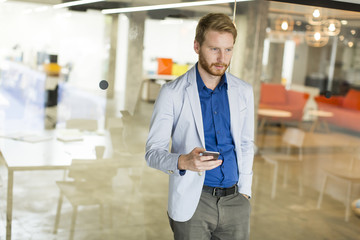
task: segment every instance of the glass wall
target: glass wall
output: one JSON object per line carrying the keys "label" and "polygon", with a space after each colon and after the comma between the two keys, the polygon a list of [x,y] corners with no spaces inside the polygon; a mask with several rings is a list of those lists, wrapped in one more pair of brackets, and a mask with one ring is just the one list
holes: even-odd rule
{"label": "glass wall", "polygon": [[359,44],[359,13],[339,10],[272,2],[269,9],[267,32],[264,44],[260,99],[258,112],[259,122],[257,134],[257,144],[260,153],[255,157],[254,176],[254,191],[252,219],[252,239],[357,239],[358,231],[356,226],[359,222],[357,205],[359,197],[359,187],[357,183],[359,156],[359,130],[356,118],[359,108],[359,84],[354,73],[358,71],[356,54]]}
{"label": "glass wall", "polygon": [[[52,5],[14,1],[0,1],[0,27],[2,34],[0,41],[0,148],[1,154],[0,177],[0,239],[173,239],[167,216],[168,175],[148,167],[144,159],[147,136],[154,103],[163,84],[172,81],[195,65],[198,57],[193,48],[195,29],[200,17],[210,12],[221,12],[233,17],[233,3],[194,7],[105,15],[99,10],[76,11],[65,8],[56,10]],[[360,13],[267,1],[237,2],[236,20],[238,35],[229,72],[253,85],[255,100],[256,126],[251,207],[251,239],[357,239],[359,235],[360,190],[359,186],[360,166],[359,152],[360,140]]]}

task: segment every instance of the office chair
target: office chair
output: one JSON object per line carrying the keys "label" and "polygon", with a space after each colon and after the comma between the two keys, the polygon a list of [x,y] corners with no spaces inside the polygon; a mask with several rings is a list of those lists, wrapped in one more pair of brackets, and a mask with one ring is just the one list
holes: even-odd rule
{"label": "office chair", "polygon": [[68,177],[74,180],[69,181],[57,181],[56,183],[60,190],[60,197],[59,197],[53,233],[56,234],[59,226],[62,205],[64,197],[70,202],[73,208],[70,233],[69,239],[73,239],[74,235],[77,216],[79,206],[99,205],[100,209],[100,226],[103,227],[103,211],[104,205],[108,205],[110,209],[110,222],[112,226],[112,204],[113,196],[112,179],[117,173],[117,167],[115,162],[110,159],[102,159],[105,148],[97,145],[96,150],[97,159],[93,160],[89,160],[73,159],[68,173]]}
{"label": "office chair", "polygon": [[[272,185],[271,194],[271,198],[274,199],[276,195],[276,188],[279,168],[280,164],[284,166],[284,180],[283,184],[286,188],[287,180],[287,174],[289,165],[296,165],[300,167],[302,173],[302,165],[301,165],[303,158],[302,148],[305,135],[304,131],[297,128],[287,128],[282,136],[282,142],[285,146],[286,150],[286,153],[266,154],[263,155],[264,160],[268,163],[274,165],[274,169]],[[299,179],[299,195],[302,195],[302,175],[300,172]],[[297,148],[298,150],[296,154],[292,154],[292,149]]]}
{"label": "office chair", "polygon": [[[360,183],[360,157],[355,157],[353,156],[348,158],[342,154],[341,159],[339,156],[339,164],[334,163],[334,162],[330,165],[322,169],[324,175],[320,192],[317,204],[317,209],[320,209],[323,198],[323,195],[326,189],[327,184],[329,178],[330,178],[344,182],[347,184],[347,191],[345,199],[345,219],[346,223],[349,220],[351,203],[352,187],[354,183]],[[347,160],[347,164],[343,164],[346,162]]]}

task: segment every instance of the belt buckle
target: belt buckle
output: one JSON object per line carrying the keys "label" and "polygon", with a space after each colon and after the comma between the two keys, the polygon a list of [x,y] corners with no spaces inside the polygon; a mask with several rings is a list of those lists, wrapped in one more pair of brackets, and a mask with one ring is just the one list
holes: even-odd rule
{"label": "belt buckle", "polygon": [[213,191],[212,196],[216,196],[216,191],[217,187],[214,187]]}

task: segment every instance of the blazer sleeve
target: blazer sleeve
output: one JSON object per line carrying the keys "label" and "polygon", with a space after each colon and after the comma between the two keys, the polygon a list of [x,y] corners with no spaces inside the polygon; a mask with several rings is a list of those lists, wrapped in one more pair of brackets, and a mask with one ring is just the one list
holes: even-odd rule
{"label": "blazer sleeve", "polygon": [[169,153],[169,145],[173,129],[174,121],[174,102],[175,92],[169,85],[165,84],[161,89],[158,97],[155,103],[153,113],[150,124],[150,128],[148,137],[146,145],[146,150],[145,159],[150,167],[160,170],[170,175],[175,174],[180,174],[178,168],[178,159],[181,154]]}
{"label": "blazer sleeve", "polygon": [[241,172],[239,178],[240,186],[239,191],[251,197],[251,191],[253,171],[252,170],[253,166],[254,154],[254,98],[252,86],[248,88],[247,95],[247,112],[243,126],[242,130],[241,139],[241,145],[242,161]]}

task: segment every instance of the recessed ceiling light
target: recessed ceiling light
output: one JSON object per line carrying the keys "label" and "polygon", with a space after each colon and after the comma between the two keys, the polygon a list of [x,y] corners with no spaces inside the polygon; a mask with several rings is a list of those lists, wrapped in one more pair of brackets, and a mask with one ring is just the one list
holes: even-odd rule
{"label": "recessed ceiling light", "polygon": [[[168,9],[175,8],[188,7],[197,6],[212,5],[226,3],[232,3],[235,1],[233,0],[210,0],[208,1],[187,2],[185,2],[168,4],[152,5],[135,7],[119,8],[102,10],[102,14],[107,14],[124,13],[131,12],[146,11],[155,10]],[[237,0],[237,2],[254,1],[252,0]]]}
{"label": "recessed ceiling light", "polygon": [[348,21],[346,20],[341,20],[341,24],[343,25],[347,25],[348,23]]}
{"label": "recessed ceiling light", "polygon": [[42,12],[47,10],[50,8],[47,6],[43,6],[41,7],[35,8],[35,12]]}
{"label": "recessed ceiling light", "polygon": [[53,6],[53,8],[58,9],[58,8],[62,8],[74,6],[87,4],[97,2],[106,1],[104,0],[80,0],[78,1],[74,1],[58,4]]}

